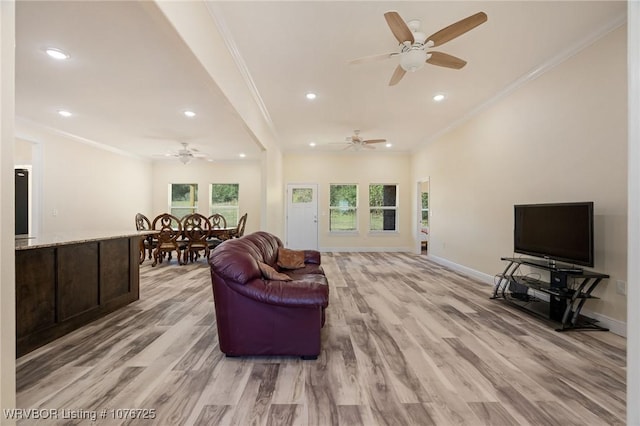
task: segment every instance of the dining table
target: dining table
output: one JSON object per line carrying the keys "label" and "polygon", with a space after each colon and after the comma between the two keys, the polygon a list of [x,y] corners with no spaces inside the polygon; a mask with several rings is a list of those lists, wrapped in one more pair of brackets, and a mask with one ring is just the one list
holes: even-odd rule
{"label": "dining table", "polygon": [[237,233],[237,227],[228,227],[224,228],[215,228],[210,230],[209,233],[210,236],[221,240],[226,240],[234,237]]}

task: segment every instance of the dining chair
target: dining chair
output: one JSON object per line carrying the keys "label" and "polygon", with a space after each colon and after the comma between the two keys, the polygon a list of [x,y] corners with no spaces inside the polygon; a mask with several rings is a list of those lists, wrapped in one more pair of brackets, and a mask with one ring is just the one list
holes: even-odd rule
{"label": "dining chair", "polygon": [[233,238],[239,238],[243,236],[244,234],[247,219],[248,213],[245,213],[245,214],[241,216],[238,222],[238,224],[234,233],[233,234]]}
{"label": "dining chair", "polygon": [[[140,257],[139,261],[140,265],[144,261],[146,256],[145,253],[149,253],[148,254],[149,261],[152,257],[152,252],[156,245],[153,235],[149,235],[142,238],[140,238]],[[151,230],[151,222],[145,215],[141,213],[137,213],[135,216],[136,230],[141,231]]]}
{"label": "dining chair", "polygon": [[204,250],[205,259],[208,259],[209,253],[209,244],[208,239],[210,235],[211,225],[207,217],[197,213],[193,213],[184,217],[182,222],[183,234],[186,239],[186,245],[183,256],[183,264],[186,264],[188,260],[192,262],[199,257],[199,251]]}
{"label": "dining chair", "polygon": [[151,266],[156,266],[157,262],[162,262],[165,253],[171,254],[174,251],[176,251],[178,264],[181,264],[181,252],[186,245],[180,242],[179,239],[182,235],[182,223],[177,217],[168,213],[163,213],[155,218],[152,224],[152,229],[160,232],[156,235],[157,241],[157,245],[153,253],[154,260]]}
{"label": "dining chair", "polygon": [[226,219],[225,219],[223,215],[217,213],[208,217],[212,229],[223,229],[227,227]]}
{"label": "dining chair", "polygon": [[223,232],[216,232],[216,230],[226,230],[227,226],[226,220],[223,215],[217,213],[207,217],[211,225],[211,230],[210,235],[207,240],[210,249],[213,249],[219,245],[228,238]]}

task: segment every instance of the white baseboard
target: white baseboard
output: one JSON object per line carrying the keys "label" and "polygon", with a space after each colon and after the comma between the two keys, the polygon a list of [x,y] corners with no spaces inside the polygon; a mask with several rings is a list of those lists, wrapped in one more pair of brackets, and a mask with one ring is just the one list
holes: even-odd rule
{"label": "white baseboard", "polygon": [[318,251],[325,252],[330,252],[334,253],[341,252],[407,252],[411,253],[413,250],[409,247],[322,247]]}
{"label": "white baseboard", "polygon": [[627,337],[627,326],[626,322],[616,320],[585,308],[581,312],[585,316],[596,320],[600,323],[598,325],[608,328],[611,332],[615,334],[623,337]]}
{"label": "white baseboard", "polygon": [[455,263],[444,258],[439,257],[431,255],[427,255],[429,259],[437,263],[447,267],[479,280],[485,283],[490,285],[494,285],[494,276],[486,274],[460,264]]}
{"label": "white baseboard", "polygon": [[[494,276],[483,273],[440,257],[429,255],[428,258],[437,263],[476,279],[488,285],[494,285]],[[623,337],[627,337],[627,326],[626,322],[620,321],[592,311],[584,308],[581,313],[585,316],[597,320],[601,326],[608,328],[613,333]]]}

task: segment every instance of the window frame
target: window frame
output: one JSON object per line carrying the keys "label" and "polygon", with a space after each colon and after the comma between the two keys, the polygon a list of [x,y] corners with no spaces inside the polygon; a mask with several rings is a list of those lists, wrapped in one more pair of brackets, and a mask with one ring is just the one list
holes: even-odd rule
{"label": "window frame", "polygon": [[[168,210],[170,214],[180,219],[184,217],[189,214],[196,213],[198,212],[198,183],[183,183],[173,182],[168,184]],[[190,201],[192,205],[190,206],[178,206],[174,205],[173,194],[173,185],[185,185],[189,186],[193,189],[192,193],[194,194],[193,197]],[[187,213],[183,215],[179,215],[174,212],[174,208],[176,210],[184,210],[186,209],[191,210],[191,213]]]}
{"label": "window frame", "polygon": [[[424,229],[428,229],[429,225],[429,201],[428,196],[429,192],[421,192],[421,218],[420,216],[421,222],[421,228]],[[427,195],[427,205],[428,206],[424,207],[423,197],[423,194]],[[424,224],[423,213],[426,213],[427,216],[426,221],[426,225]]]}
{"label": "window frame", "polygon": [[[395,183],[371,183],[368,185],[368,189],[369,217],[369,233],[382,233],[386,234],[391,233],[399,233],[399,193],[400,191],[399,184]],[[371,198],[371,186],[382,186],[384,191],[384,186],[391,186],[395,187],[395,206],[373,206]],[[373,222],[371,219],[373,210],[391,211],[395,211],[394,222],[394,229],[372,229]]]}
{"label": "window frame", "polygon": [[[359,222],[358,218],[359,206],[359,185],[352,183],[337,183],[333,184],[329,184],[329,192],[328,196],[329,202],[329,213],[328,224],[329,232],[333,234],[351,234],[359,232]],[[355,201],[355,206],[331,206],[331,191],[334,186],[351,186],[355,187],[356,200]],[[345,230],[339,229],[332,229],[332,214],[334,210],[352,210],[355,218],[355,222],[354,229],[349,229]]]}

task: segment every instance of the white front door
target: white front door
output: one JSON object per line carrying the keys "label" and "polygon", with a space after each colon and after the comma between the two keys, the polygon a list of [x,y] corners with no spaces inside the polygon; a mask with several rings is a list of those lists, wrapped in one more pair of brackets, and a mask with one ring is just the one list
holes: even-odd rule
{"label": "white front door", "polygon": [[317,184],[287,184],[287,212],[286,229],[287,229],[285,246],[294,249],[318,249],[318,211]]}

